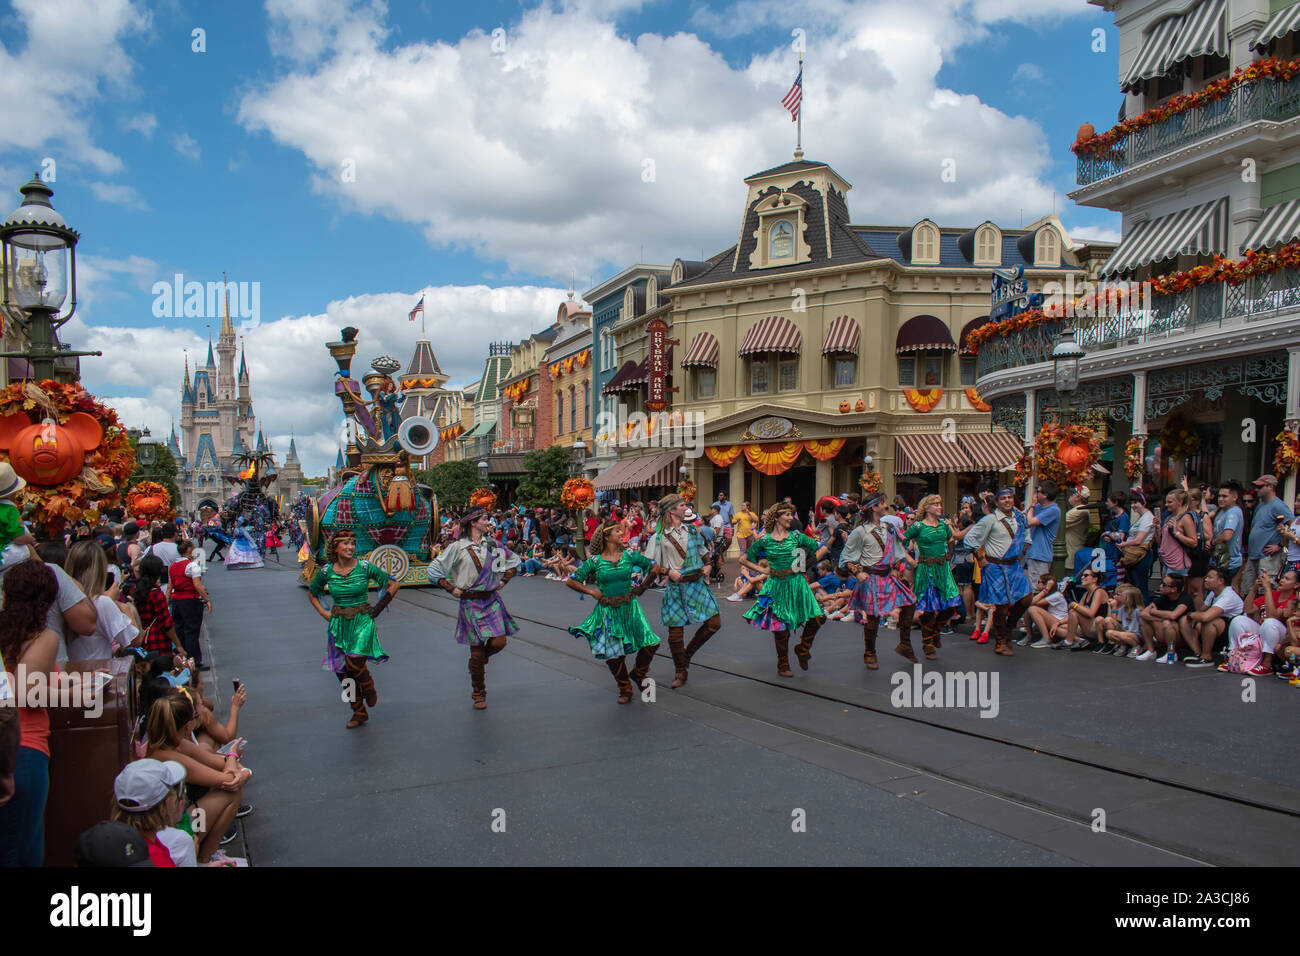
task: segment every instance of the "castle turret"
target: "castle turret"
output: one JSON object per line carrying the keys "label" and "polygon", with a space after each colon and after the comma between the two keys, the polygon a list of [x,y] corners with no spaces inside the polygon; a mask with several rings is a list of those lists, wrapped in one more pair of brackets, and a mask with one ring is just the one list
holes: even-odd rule
{"label": "castle turret", "polygon": [[228,290],[223,303],[223,317],[216,351],[219,357],[219,366],[217,378],[218,398],[224,400],[234,399],[236,382],[234,364],[236,348],[236,336],[234,327],[229,314]]}

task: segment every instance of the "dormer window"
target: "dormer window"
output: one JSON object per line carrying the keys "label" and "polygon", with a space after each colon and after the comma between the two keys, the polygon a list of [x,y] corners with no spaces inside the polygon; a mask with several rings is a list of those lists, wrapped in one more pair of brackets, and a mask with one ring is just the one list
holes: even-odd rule
{"label": "dormer window", "polygon": [[1034,266],[1039,267],[1060,267],[1060,242],[1059,237],[1055,229],[1049,226],[1045,226],[1037,232],[1035,246],[1035,259]]}
{"label": "dormer window", "polygon": [[913,233],[911,264],[932,265],[939,263],[939,231],[932,223],[924,222],[916,227]]}
{"label": "dormer window", "polygon": [[997,229],[990,225],[985,225],[977,232],[976,241],[976,265],[1001,265],[1000,242],[1000,236]]}
{"label": "dormer window", "polygon": [[621,318],[625,319],[630,318],[635,316],[635,292],[633,286],[629,285],[625,289],[623,308]]}
{"label": "dormer window", "polygon": [[646,288],[646,308],[648,312],[658,306],[658,284],[656,276],[652,275],[647,279]]}
{"label": "dormer window", "polygon": [[769,234],[769,260],[787,259],[794,256],[794,230],[792,224],[787,220],[778,220],[771,228]]}

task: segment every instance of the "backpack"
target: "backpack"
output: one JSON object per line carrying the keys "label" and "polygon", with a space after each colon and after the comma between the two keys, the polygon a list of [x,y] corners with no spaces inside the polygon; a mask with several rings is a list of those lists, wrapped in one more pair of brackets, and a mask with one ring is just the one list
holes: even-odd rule
{"label": "backpack", "polygon": [[1231,673],[1244,674],[1259,666],[1262,662],[1262,641],[1258,634],[1248,634],[1242,636],[1238,642],[1238,646],[1230,651],[1227,660],[1227,668]]}
{"label": "backpack", "polygon": [[1211,556],[1207,543],[1204,527],[1206,516],[1205,512],[1190,512],[1193,513],[1196,530],[1197,543],[1195,547],[1185,549],[1193,565],[1208,562]]}

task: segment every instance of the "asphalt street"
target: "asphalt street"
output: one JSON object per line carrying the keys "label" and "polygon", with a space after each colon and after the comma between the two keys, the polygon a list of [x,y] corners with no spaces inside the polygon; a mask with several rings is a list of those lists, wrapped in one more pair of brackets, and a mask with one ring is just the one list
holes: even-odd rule
{"label": "asphalt street", "polygon": [[[776,676],[771,638],[741,619],[748,605],[722,602],[724,629],[696,658],[687,687],[674,692],[666,642],[654,664],[655,700],[619,706],[608,670],[562,628],[585,617],[592,605],[556,581],[516,577],[504,594],[522,629],[488,667],[488,710],[472,710],[465,649],[453,641],[455,603],[437,589],[404,590],[380,619],[381,641],[393,660],[372,667],[380,697],[368,725],[350,731],[336,678],[321,668],[325,624],[310,608],[288,548],[282,565],[234,572],[214,563],[205,578],[217,609],[208,626],[214,671],[208,676],[223,715],[232,677],[245,681],[249,699],[239,721],[254,777],[244,796],[257,810],[243,821],[244,851],[256,865],[1102,865],[1294,864],[1300,861],[1300,770],[1261,737],[1267,728],[1288,726],[1300,692],[1272,678],[1244,690],[1241,677],[1064,652],[1021,650],[1006,660],[958,635],[945,638],[939,661],[922,670],[997,676],[996,717],[969,706],[899,707],[890,697],[896,681],[921,679],[892,649],[895,632],[880,631],[881,670],[863,669],[860,628],[830,621],[817,638],[811,668],[787,680]],[[642,602],[658,634],[660,597],[652,590]]]}

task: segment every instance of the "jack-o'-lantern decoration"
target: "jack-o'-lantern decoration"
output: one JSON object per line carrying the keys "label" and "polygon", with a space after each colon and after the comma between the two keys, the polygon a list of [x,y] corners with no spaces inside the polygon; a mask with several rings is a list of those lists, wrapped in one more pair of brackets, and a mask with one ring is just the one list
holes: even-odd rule
{"label": "jack-o'-lantern decoration", "polygon": [[141,481],[132,487],[126,498],[127,509],[132,517],[150,519],[164,519],[172,516],[172,507],[169,493],[163,485],[149,481]]}
{"label": "jack-o'-lantern decoration", "polygon": [[30,484],[45,487],[59,485],[79,475],[87,454],[99,446],[104,436],[101,426],[92,416],[83,412],[72,412],[62,426],[49,417],[35,425],[26,413],[16,412],[0,418],[0,450],[6,450],[14,470]]}
{"label": "jack-o'-lantern decoration", "polygon": [[838,409],[841,414],[848,413],[851,409],[851,402],[847,400],[839,401]]}
{"label": "jack-o'-lantern decoration", "polygon": [[858,399],[854,406],[854,412],[864,412],[866,409],[866,404],[864,400]]}
{"label": "jack-o'-lantern decoration", "polygon": [[1090,451],[1087,445],[1074,441],[1066,440],[1060,442],[1057,447],[1057,456],[1060,461],[1073,471],[1081,471],[1087,463],[1090,455]]}

